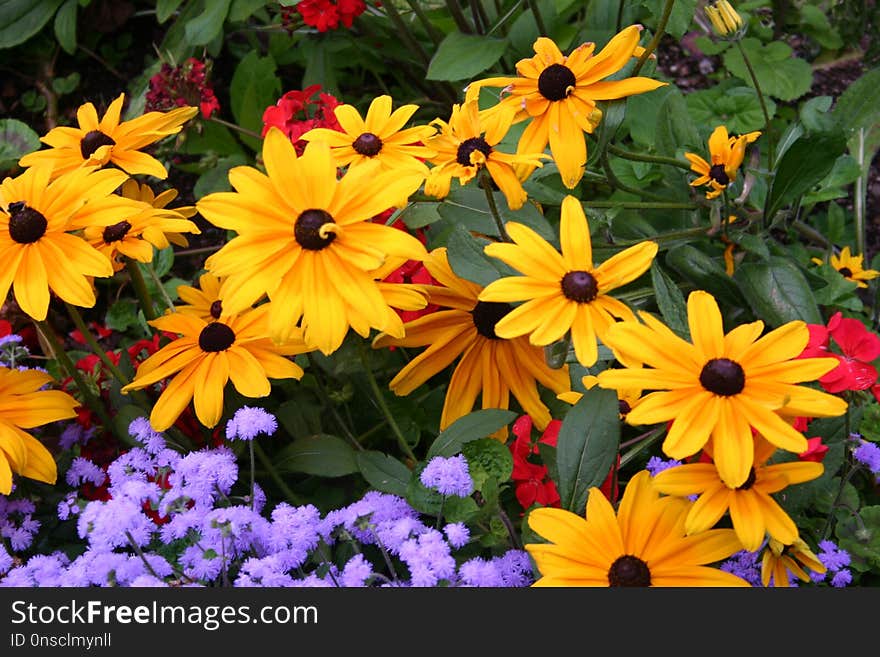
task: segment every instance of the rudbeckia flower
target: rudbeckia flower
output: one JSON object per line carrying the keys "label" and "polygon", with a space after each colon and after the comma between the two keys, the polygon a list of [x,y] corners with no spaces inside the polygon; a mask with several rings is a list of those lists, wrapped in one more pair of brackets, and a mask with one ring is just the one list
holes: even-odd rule
{"label": "rudbeckia flower", "polygon": [[219,296],[222,280],[209,272],[200,274],[198,287],[185,285],[181,285],[177,287],[178,298],[184,303],[175,307],[174,311],[185,314],[194,315],[208,322],[220,319],[224,314],[222,302]]}
{"label": "rudbeckia flower", "polygon": [[819,574],[827,573],[827,568],[799,536],[794,542],[786,545],[777,540],[771,538],[763,552],[761,562],[761,580],[764,587],[770,586],[771,579],[774,587],[788,587],[790,583],[790,573],[804,582],[812,582],[811,576],[806,572],[805,568]]}
{"label": "rudbeckia flower", "polygon": [[[859,288],[868,288],[867,281],[871,280],[880,276],[880,271],[869,269],[864,269],[863,262],[864,255],[855,256],[851,254],[850,247],[846,246],[841,251],[839,255],[831,254],[829,264],[845,278],[856,283]],[[811,258],[812,262],[818,265],[826,264],[823,260],[818,258]]]}
{"label": "rudbeckia flower", "polygon": [[[189,219],[196,215],[197,211],[195,206],[180,206],[173,208],[166,207],[178,196],[178,191],[172,188],[165,190],[157,195],[148,183],[140,184],[133,178],[123,183],[120,192],[123,197],[146,203],[157,209],[164,209],[178,214],[181,218]],[[186,247],[190,244],[184,234],[176,233],[167,233],[166,237],[169,242],[178,246]],[[199,229],[189,232],[195,234],[200,234]]]}
{"label": "rudbeckia flower", "polygon": [[484,247],[485,253],[506,263],[525,275],[505,277],[492,282],[481,292],[479,300],[490,302],[508,302],[525,301],[496,324],[495,331],[501,338],[511,338],[527,334],[532,345],[546,346],[560,339],[569,331],[578,362],[587,367],[594,365],[598,357],[597,336],[600,341],[609,328],[619,320],[635,321],[635,316],[628,306],[608,294],[612,291],[634,280],[649,268],[658,249],[656,242],[647,241],[625,249],[597,266],[593,261],[589,226],[580,201],[571,195],[564,197],[561,209],[560,237],[561,253],[527,226],[511,221],[505,227],[513,243],[497,242]]}
{"label": "rudbeckia flower", "polygon": [[509,130],[512,113],[498,113],[494,120],[482,119],[475,100],[461,105],[454,105],[449,123],[437,118],[432,123],[440,132],[427,140],[426,144],[436,152],[428,160],[433,164],[425,184],[425,193],[438,198],[444,198],[449,194],[452,178],[456,177],[463,186],[472,180],[484,166],[494,182],[505,196],[509,208],[515,210],[520,209],[528,197],[514,170],[515,165],[542,166],[541,158],[545,157],[541,152],[510,154],[499,151],[495,148]]}
{"label": "rudbeckia flower", "polygon": [[706,193],[706,199],[712,199],[718,197],[728,185],[736,180],[738,170],[743,162],[747,144],[754,142],[762,134],[758,131],[752,132],[737,137],[729,136],[726,126],[717,126],[710,136],[708,142],[711,164],[695,153],[685,153],[685,157],[691,162],[691,169],[700,175],[689,184],[695,186],[707,185],[710,189]]}
{"label": "rudbeckia flower", "polygon": [[427,176],[428,169],[422,160],[432,154],[431,150],[417,143],[434,134],[435,130],[430,126],[403,128],[419,108],[413,104],[404,105],[392,112],[392,97],[383,94],[372,101],[365,117],[361,116],[354,106],[347,104],[337,106],[334,111],[343,132],[326,128],[315,128],[302,135],[301,139],[307,141],[326,141],[330,146],[332,155],[338,166],[353,168],[366,161],[377,161],[386,169],[413,169]]}
{"label": "rudbeckia flower", "polygon": [[224,279],[220,293],[225,312],[235,313],[250,307],[266,293],[270,298],[269,326],[272,339],[281,342],[298,331],[297,322],[301,322],[305,342],[329,355],[340,346],[350,326],[361,319],[377,330],[403,336],[403,323],[384,298],[370,272],[382,266],[388,257],[421,260],[427,252],[419,240],[405,232],[369,220],[416,190],[422,182],[420,173],[380,170],[379,162],[366,162],[337,179],[337,168],[326,142],[309,142],[300,158],[288,138],[277,128],[268,130],[262,150],[267,174],[248,166],[234,167],[228,174],[234,191],[208,194],[197,202],[198,211],[212,224],[239,234],[206,260],[206,270]]}
{"label": "rudbeckia flower", "polygon": [[[495,333],[494,327],[512,308],[505,303],[479,301],[481,286],[456,276],[448,262],[445,248],[441,247],[431,252],[425,263],[433,277],[443,284],[421,286],[429,302],[447,308],[405,323],[405,336],[397,337],[381,333],[374,339],[373,346],[428,347],[411,361],[390,381],[390,388],[399,396],[407,395],[458,359],[457,364],[449,382],[440,422],[441,429],[470,412],[480,394],[483,408],[508,408],[511,393],[542,432],[551,421],[550,411],[539,397],[538,382],[558,393],[570,389],[569,368],[552,369],[546,363],[542,349],[531,345],[526,338],[503,339]],[[495,436],[502,439],[507,435],[504,429]]]}
{"label": "rudbeckia flower", "polygon": [[179,334],[179,338],[168,344],[140,364],[134,380],[122,388],[123,393],[147,387],[171,377],[155,404],[149,419],[154,430],[160,432],[171,427],[192,400],[198,421],[206,427],[212,428],[218,424],[223,413],[224,388],[230,380],[240,395],[251,398],[266,397],[271,391],[270,379],[301,378],[303,370],[287,356],[311,351],[300,339],[293,338],[280,346],[268,338],[267,307],[260,306],[241,314],[209,322],[196,316],[182,313],[171,313],[150,321],[150,325],[161,331]]}
{"label": "rudbeckia flower", "polygon": [[808,449],[806,438],[785,418],[794,416],[827,417],[845,414],[847,406],[845,400],[797,383],[813,381],[838,365],[835,358],[798,358],[810,338],[806,323],[793,320],[760,337],[764,327],[762,320],[738,326],[725,334],[717,301],[706,291],[696,290],[687,297],[688,323],[693,342],[685,341],[649,313],[639,311],[641,322],[621,322],[609,329],[604,342],[625,357],[642,362],[646,367],[607,369],[598,374],[599,385],[606,388],[655,390],[642,397],[625,418],[631,426],[673,421],[661,448],[667,456],[680,460],[699,452],[712,437],[715,463],[723,482],[732,489],[745,483],[753,469],[752,428],[777,447],[798,454]]}
{"label": "rudbeckia flower", "polygon": [[22,310],[35,320],[41,321],[46,318],[51,291],[65,301],[80,307],[92,307],[97,300],[89,277],[108,277],[113,275],[113,266],[106,256],[93,248],[83,239],[68,232],[82,228],[86,225],[106,226],[118,221],[119,214],[129,212],[134,202],[112,193],[128,176],[119,170],[78,169],[63,175],[50,182],[51,170],[46,166],[36,166],[27,169],[15,178],[7,177],[0,186],[0,300],[5,299],[11,286]]}
{"label": "rudbeckia flower", "polygon": [[[792,544],[798,537],[798,530],[794,522],[772,496],[788,486],[812,480],[822,475],[824,467],[821,463],[797,460],[767,465],[767,461],[777,450],[775,446],[757,435],[753,441],[754,458],[748,477],[740,486],[731,487],[722,480],[714,463],[710,462],[687,463],[664,470],[653,477],[655,488],[662,493],[677,496],[700,495],[685,519],[685,531],[690,534],[702,532],[714,526],[728,512],[732,526],[746,550],[754,552],[761,548],[767,534],[784,544]],[[707,451],[711,457],[714,445],[710,444]]]}
{"label": "rudbeckia flower", "polygon": [[[514,121],[530,120],[518,142],[517,153],[540,153],[548,146],[566,187],[574,188],[582,178],[587,159],[586,133],[592,133],[601,121],[602,115],[595,101],[619,99],[651,91],[668,83],[644,77],[631,77],[618,80],[605,80],[625,66],[634,55],[638,55],[641,26],[633,24],[616,35],[594,56],[595,43],[583,43],[565,57],[553,41],[541,36],[534,43],[535,57],[520,60],[516,65],[518,77],[499,77],[480,80],[469,85],[466,98],[472,98],[483,87],[504,87],[502,99],[499,104],[486,111],[490,113],[509,107],[516,112]],[[525,166],[518,170],[522,181],[534,170],[534,166]]]}
{"label": "rudbeckia flower", "polygon": [[78,127],[59,126],[50,131],[40,140],[52,148],[31,152],[19,160],[19,166],[28,167],[43,163],[51,165],[54,177],[83,166],[101,168],[111,163],[131,175],[143,174],[165,179],[168,174],[163,164],[152,156],[139,150],[166,137],[179,133],[184,123],[194,117],[200,111],[195,107],[182,107],[166,112],[149,112],[128,121],[120,121],[125,94],[121,93],[109,106],[100,120],[95,106],[90,102],[83,104],[77,111]]}
{"label": "rudbeckia flower", "polygon": [[526,543],[525,548],[534,559],[541,576],[533,585],[539,587],[648,587],[713,587],[750,586],[746,580],[711,565],[743,549],[733,529],[711,529],[696,535],[685,535],[683,521],[691,506],[686,500],[674,497],[662,497],[652,485],[650,472],[643,470],[631,478],[625,488],[617,513],[598,487],[590,488],[585,518],[563,509],[539,508],[532,511],[527,518],[528,526],[548,543]]}
{"label": "rudbeckia flower", "polygon": [[51,484],[55,483],[57,476],[56,462],[46,447],[23,429],[30,429],[57,421],[76,417],[77,400],[61,390],[42,390],[44,386],[52,381],[52,376],[37,370],[19,370],[0,366],[0,494],[7,495],[11,492],[13,474]]}

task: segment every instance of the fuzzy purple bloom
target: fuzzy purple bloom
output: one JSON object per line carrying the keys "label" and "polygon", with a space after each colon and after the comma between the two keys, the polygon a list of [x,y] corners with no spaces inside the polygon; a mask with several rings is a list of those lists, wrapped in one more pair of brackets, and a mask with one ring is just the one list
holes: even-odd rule
{"label": "fuzzy purple bloom", "polygon": [[761,587],[761,568],[760,551],[752,552],[742,550],[734,554],[720,565],[720,569],[733,574],[747,581],[754,587]]}
{"label": "fuzzy purple bloom", "polygon": [[872,473],[876,474],[880,473],[880,447],[874,443],[862,441],[860,445],[853,450],[853,455],[856,460],[868,468]]}
{"label": "fuzzy purple bloom", "polygon": [[833,574],[831,581],[831,586],[839,588],[845,587],[852,582],[852,572],[848,569],[842,569]]}
{"label": "fuzzy purple bloom", "polygon": [[137,417],[129,424],[128,431],[130,435],[143,445],[144,449],[150,454],[155,455],[165,448],[166,444],[165,438],[159,433],[155,431],[149,421],[146,417]]}
{"label": "fuzzy purple bloom", "polygon": [[244,406],[237,410],[226,426],[226,439],[252,440],[261,434],[272,436],[278,428],[276,417],[263,409],[258,407]]}
{"label": "fuzzy purple bloom", "polygon": [[444,532],[446,535],[448,541],[452,547],[457,549],[463,547],[469,541],[470,535],[470,531],[464,523],[450,523],[444,526]]}
{"label": "fuzzy purple bloom", "polygon": [[650,473],[652,477],[657,475],[659,473],[670,468],[682,465],[681,461],[675,459],[665,460],[657,456],[652,456],[647,462],[645,467]]}
{"label": "fuzzy purple bloom", "polygon": [[81,457],[76,457],[72,462],[66,474],[66,482],[72,487],[78,487],[87,482],[99,488],[106,480],[106,475],[102,468],[98,466],[88,459]]}
{"label": "fuzzy purple bloom", "polygon": [[470,475],[467,460],[460,454],[449,458],[437,456],[430,460],[420,474],[420,480],[423,485],[439,492],[443,495],[463,497],[469,496],[474,491],[474,484]]}
{"label": "fuzzy purple bloom", "polygon": [[339,575],[338,580],[340,586],[345,587],[363,587],[367,585],[367,580],[373,573],[372,565],[368,562],[362,554],[357,554],[348,561]]}

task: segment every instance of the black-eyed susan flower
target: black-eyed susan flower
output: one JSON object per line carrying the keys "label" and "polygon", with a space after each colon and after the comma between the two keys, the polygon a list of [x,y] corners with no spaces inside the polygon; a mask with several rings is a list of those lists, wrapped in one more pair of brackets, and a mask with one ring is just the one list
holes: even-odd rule
{"label": "black-eyed susan flower", "polygon": [[28,167],[38,164],[50,164],[54,177],[83,166],[97,168],[112,164],[132,175],[143,174],[165,179],[168,174],[163,164],[153,156],[140,151],[145,147],[180,132],[184,123],[198,114],[198,108],[186,106],[166,112],[150,112],[126,121],[120,121],[125,96],[122,92],[109,106],[103,116],[99,118],[96,108],[91,102],[84,103],[77,111],[77,127],[58,126],[49,131],[40,141],[51,147],[27,154],[19,160],[19,166]]}
{"label": "black-eyed susan flower", "polygon": [[[685,520],[685,532],[698,533],[715,526],[726,513],[744,548],[749,551],[758,551],[767,536],[784,544],[792,544],[798,539],[798,529],[794,522],[772,496],[792,485],[812,480],[822,475],[824,467],[821,463],[797,460],[767,465],[768,460],[778,450],[775,446],[757,435],[753,441],[753,465],[746,480],[738,486],[732,488],[723,481],[714,463],[697,462],[674,466],[655,475],[654,486],[662,493],[677,496],[699,495]],[[708,445],[707,452],[712,455],[715,441]]]}
{"label": "black-eyed susan flower", "polygon": [[684,154],[691,164],[691,170],[700,175],[691,182],[690,186],[708,186],[706,193],[706,199],[712,199],[718,197],[727,187],[736,180],[738,170],[743,162],[747,145],[753,142],[762,134],[759,130],[738,136],[729,136],[726,127],[722,125],[715,128],[708,140],[708,146],[711,163],[707,161],[697,154],[688,152]]}
{"label": "black-eyed susan flower", "polygon": [[366,161],[377,161],[386,169],[398,170],[413,169],[427,175],[428,169],[423,160],[433,152],[420,143],[436,132],[432,126],[404,127],[420,107],[413,104],[403,105],[392,112],[392,97],[383,94],[372,101],[364,118],[353,105],[343,104],[333,108],[343,132],[326,128],[314,128],[301,136],[301,140],[310,141],[321,140],[330,144],[332,157],[340,167],[354,167]]}
{"label": "black-eyed susan flower", "polygon": [[[197,211],[195,206],[180,206],[173,208],[166,207],[178,196],[178,190],[171,188],[163,191],[157,195],[149,184],[141,184],[132,178],[124,183],[120,190],[121,196],[146,203],[157,209],[168,210],[178,214],[181,218],[190,219],[196,215]],[[185,235],[181,233],[167,233],[166,237],[169,242],[178,246],[187,247],[189,243]],[[201,234],[197,229],[188,233]]]}
{"label": "black-eyed susan flower", "polygon": [[88,225],[105,226],[117,221],[119,214],[129,212],[133,201],[112,193],[128,176],[120,170],[75,169],[50,182],[51,170],[46,166],[33,166],[14,178],[7,177],[0,186],[0,300],[5,299],[11,287],[22,310],[35,320],[41,321],[46,318],[51,292],[57,294],[63,300],[80,307],[92,307],[96,300],[90,277],[108,277],[113,275],[113,266],[106,256],[93,248],[82,238],[69,232]]}
{"label": "black-eyed susan flower", "polygon": [[[871,280],[880,276],[880,271],[864,268],[863,261],[864,256],[860,255],[856,256],[851,254],[850,246],[845,246],[841,250],[839,255],[832,254],[829,259],[829,264],[845,278],[856,283],[859,288],[868,288],[867,281]],[[817,258],[810,258],[814,264],[821,265],[825,264],[824,260]]]}
{"label": "black-eyed susan flower", "polygon": [[[602,115],[595,101],[619,99],[651,91],[667,83],[644,77],[632,77],[616,80],[605,79],[621,70],[634,55],[638,55],[641,26],[633,24],[616,35],[594,56],[595,43],[583,43],[565,57],[553,41],[541,36],[534,43],[535,57],[520,60],[516,65],[518,76],[489,78],[474,82],[468,88],[467,97],[478,94],[481,87],[505,87],[500,103],[486,111],[491,113],[501,108],[509,108],[516,112],[514,121],[530,120],[518,142],[517,153],[540,153],[548,146],[566,187],[574,188],[582,178],[587,159],[586,133],[592,133],[601,121]],[[533,171],[534,166],[525,166],[518,170],[522,181]]]}
{"label": "black-eyed susan flower", "polygon": [[229,180],[235,191],[208,194],[197,202],[198,211],[211,223],[239,234],[205,261],[206,270],[224,279],[220,294],[225,311],[234,314],[252,306],[262,296],[268,294],[271,304],[269,327],[273,339],[280,342],[298,331],[299,321],[305,341],[328,355],[339,347],[353,322],[352,312],[372,327],[401,337],[403,333],[402,320],[386,302],[370,272],[382,266],[388,257],[421,260],[427,253],[419,240],[405,232],[369,220],[419,188],[422,175],[408,171],[382,171],[379,162],[365,162],[337,180],[337,168],[326,142],[309,142],[300,158],[287,137],[277,128],[268,130],[262,150],[267,174],[247,165],[230,169]]}
{"label": "black-eyed susan flower", "polygon": [[525,275],[500,278],[487,285],[480,295],[480,301],[509,302],[525,301],[496,324],[495,333],[505,339],[527,334],[532,345],[545,346],[557,341],[569,332],[578,362],[587,367],[592,366],[598,358],[597,339],[601,340],[610,326],[621,320],[635,321],[635,315],[626,304],[609,295],[611,291],[634,280],[649,268],[658,249],[656,242],[646,241],[621,251],[597,266],[593,261],[589,224],[580,203],[574,196],[564,197],[561,209],[560,234],[561,254],[533,230],[517,222],[510,222],[505,226],[513,243],[497,242],[484,247],[485,253],[506,263]]}
{"label": "black-eyed susan flower", "polygon": [[140,364],[134,380],[122,388],[123,393],[144,388],[170,378],[155,404],[149,419],[154,431],[164,431],[172,425],[192,400],[197,419],[205,426],[211,428],[217,425],[223,413],[224,389],[229,380],[241,395],[251,398],[265,397],[271,393],[270,379],[302,378],[303,369],[287,356],[309,352],[310,348],[295,336],[283,344],[277,344],[268,337],[267,309],[264,305],[238,315],[222,317],[223,321],[207,321],[194,315],[181,313],[167,314],[148,323],[156,329],[178,334],[180,337],[163,347]]}
{"label": "black-eyed susan flower", "polygon": [[461,186],[469,183],[484,166],[494,182],[505,196],[509,208],[513,210],[520,209],[527,199],[527,195],[514,169],[515,165],[543,166],[541,148],[532,153],[507,154],[495,148],[506,134],[511,124],[512,112],[497,113],[492,120],[481,117],[476,100],[459,105],[453,105],[449,123],[437,118],[431,123],[439,129],[436,135],[427,139],[427,145],[436,152],[428,159],[433,165],[425,182],[425,193],[438,198],[444,198],[449,194],[452,178],[457,178]]}
{"label": "black-eyed susan flower", "polygon": [[652,485],[650,472],[642,470],[627,482],[617,513],[598,487],[590,488],[585,517],[559,508],[537,508],[527,518],[528,526],[548,543],[526,543],[525,548],[533,558],[541,576],[532,586],[545,587],[713,587],[750,586],[746,580],[712,566],[743,549],[733,529],[712,529],[693,535],[685,535],[683,520],[692,505],[685,499],[660,495]]}
{"label": "black-eyed susan flower", "polygon": [[183,303],[174,307],[174,312],[193,315],[209,322],[220,319],[224,313],[222,302],[220,298],[220,292],[222,280],[209,272],[204,272],[199,277],[197,286],[181,285],[177,287],[178,297]]}
{"label": "black-eyed susan flower", "polygon": [[[568,368],[552,369],[546,363],[543,350],[530,344],[527,338],[502,339],[495,332],[494,327],[512,308],[505,303],[479,301],[480,286],[457,276],[449,265],[444,247],[433,250],[424,263],[434,278],[442,284],[421,286],[429,302],[445,308],[406,323],[404,337],[379,334],[372,343],[374,348],[389,346],[428,347],[411,361],[390,381],[390,388],[398,395],[407,395],[458,359],[449,383],[440,422],[441,429],[470,412],[480,395],[483,408],[508,408],[511,393],[542,431],[552,419],[549,409],[540,398],[538,383],[558,393],[571,389]],[[507,432],[499,432],[496,437],[503,438]]]}
{"label": "black-eyed susan flower", "polygon": [[53,380],[51,376],[39,370],[19,370],[0,366],[0,494],[7,495],[11,492],[13,474],[54,485],[57,477],[57,467],[53,456],[41,442],[24,430],[76,417],[76,407],[80,404],[71,395],[59,390],[42,389]]}
{"label": "black-eyed susan flower", "polygon": [[697,289],[687,299],[689,331],[693,342],[687,342],[647,312],[638,312],[643,322],[622,322],[611,327],[605,337],[606,344],[629,359],[643,363],[644,367],[607,368],[598,374],[599,386],[620,390],[638,388],[649,391],[627,415],[627,423],[637,425],[673,421],[661,448],[667,456],[680,460],[699,452],[712,438],[715,464],[721,479],[730,489],[744,485],[753,470],[753,429],[777,447],[796,454],[807,450],[807,439],[785,418],[794,416],[823,417],[842,415],[848,406],[841,398],[798,384],[815,380],[837,366],[836,358],[798,358],[809,340],[809,329],[803,321],[791,321],[760,337],[765,324],[761,321],[740,325],[725,334],[717,302],[709,293]]}
{"label": "black-eyed susan flower", "polygon": [[792,575],[804,582],[811,582],[812,579],[807,570],[820,574],[827,572],[827,568],[799,536],[792,544],[784,544],[772,538],[768,540],[761,557],[761,581],[763,586],[767,587],[772,583],[774,587],[789,587]]}

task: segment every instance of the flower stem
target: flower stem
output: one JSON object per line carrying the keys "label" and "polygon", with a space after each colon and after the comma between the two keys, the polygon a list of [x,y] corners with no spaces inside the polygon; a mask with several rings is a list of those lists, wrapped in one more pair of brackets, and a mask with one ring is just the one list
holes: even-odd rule
{"label": "flower stem", "polygon": [[646,199],[661,202],[665,202],[664,197],[644,190],[633,188],[623,183],[614,172],[610,164],[607,150],[604,150],[600,156],[603,168],[610,184],[615,188],[624,192],[641,196]]}
{"label": "flower stem", "polygon": [[369,364],[366,354],[362,344],[360,352],[361,360],[364,366],[364,370],[375,399],[382,413],[392,430],[402,451],[406,454],[407,458],[414,464],[418,461],[390,410]]}
{"label": "flower stem", "polygon": [[139,301],[145,317],[149,321],[157,318],[157,314],[155,310],[151,296],[147,288],[146,283],[137,262],[127,258],[126,265],[136,295]]}
{"label": "flower stem", "polygon": [[512,241],[507,232],[496,203],[492,187],[492,180],[487,168],[483,167],[480,172],[481,176],[481,184],[486,196],[491,215],[499,231],[499,235],[503,241],[510,242]]}
{"label": "flower stem", "polygon": [[150,263],[144,263],[151,278],[159,291],[167,309],[172,310],[174,309],[174,303],[168,294],[153,266],[151,261]]}
{"label": "flower stem", "polygon": [[421,5],[421,0],[407,0],[409,5],[424,27],[428,35],[434,43],[435,45],[439,45],[444,36],[433,24],[424,12],[424,11]]}
{"label": "flower stem", "polygon": [[675,0],[666,0],[660,19],[657,25],[655,34],[638,60],[631,74],[632,78],[637,75],[645,63],[657,47],[664,34]]}
{"label": "flower stem", "polygon": [[691,171],[689,164],[678,159],[656,155],[636,153],[622,149],[610,143],[606,145],[606,149],[612,154],[623,159],[645,162],[672,165],[687,171]]}
{"label": "flower stem", "polygon": [[399,14],[393,2],[385,2],[382,6],[385,10],[387,16],[393,24],[400,39],[410,51],[414,55],[425,65],[429,64],[430,58],[421,45],[416,41],[408,27]]}
{"label": "flower stem", "polygon": [[474,31],[461,9],[458,0],[446,0],[446,6],[458,29],[463,33],[468,34],[472,34]]}
{"label": "flower stem", "polygon": [[264,138],[259,133],[242,127],[234,123],[222,119],[213,115],[208,118],[208,120],[236,131],[247,136],[261,140]]}
{"label": "flower stem", "polygon": [[107,355],[106,351],[101,347],[87,326],[81,315],[76,307],[65,301],[65,306],[73,322],[89,346],[116,379],[123,386],[127,385],[130,381],[113,362]]}
{"label": "flower stem", "polygon": [[527,3],[533,14],[536,25],[540,36],[548,36],[547,28],[544,22],[537,3],[536,0],[527,0]]}
{"label": "flower stem", "polygon": [[304,500],[290,489],[275,469],[271,461],[264,451],[261,446],[252,442],[254,453],[273,481],[281,491],[287,501],[294,506],[298,506],[304,504]]}
{"label": "flower stem", "polygon": [[691,203],[675,202],[653,202],[617,201],[580,201],[584,207],[601,208],[645,209],[675,209],[694,210],[699,209],[697,205]]}
{"label": "flower stem", "polygon": [[765,123],[764,134],[766,135],[768,147],[768,167],[772,168],[774,164],[774,145],[770,129],[770,118],[764,96],[751,63],[740,41],[736,39],[735,44],[741,55],[754,85],[764,117]]}
{"label": "flower stem", "polygon": [[250,498],[252,511],[255,511],[255,451],[254,446],[255,438],[252,438],[249,442],[250,472]]}

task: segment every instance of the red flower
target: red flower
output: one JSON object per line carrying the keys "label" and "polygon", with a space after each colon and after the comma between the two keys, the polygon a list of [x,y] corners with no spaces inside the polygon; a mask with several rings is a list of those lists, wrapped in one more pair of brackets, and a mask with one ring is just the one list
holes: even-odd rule
{"label": "red flower", "polygon": [[305,24],[315,27],[319,32],[325,32],[329,29],[336,29],[340,22],[347,28],[351,27],[354,19],[365,11],[366,7],[364,0],[302,0],[296,6],[296,10],[300,13]]}
{"label": "red flower", "polygon": [[[837,312],[829,320],[827,326],[809,324],[810,340],[800,357],[833,357],[838,359],[839,365],[819,379],[820,384],[828,393],[837,393],[847,390],[865,390],[871,388],[877,382],[878,372],[871,363],[880,356],[880,336],[868,330],[860,320],[851,318],[843,318],[841,312]],[[832,339],[834,344],[838,351],[832,350]]]}
{"label": "red flower", "polygon": [[[264,137],[271,126],[282,130],[295,146],[298,155],[302,155],[306,143],[299,138],[311,129],[320,127],[339,131],[343,131],[335,116],[334,109],[342,103],[330,94],[320,92],[321,86],[316,83],[301,91],[295,90],[286,92],[274,105],[266,108],[262,118],[264,126],[261,133]],[[312,99],[317,92],[318,100]]]}
{"label": "red flower", "polygon": [[[112,330],[105,327],[95,321],[89,322],[89,327],[97,333],[99,339],[103,339],[112,335]],[[72,339],[81,344],[86,345],[87,343],[85,338],[79,329],[75,329],[69,334]]]}
{"label": "red flower", "polygon": [[0,337],[3,337],[12,334],[12,325],[6,320],[0,320]]}
{"label": "red flower", "polygon": [[822,440],[821,437],[807,438],[808,446],[807,450],[798,454],[799,460],[804,461],[821,462],[824,458],[829,449],[827,445],[822,444]]}
{"label": "red flower", "polygon": [[182,64],[174,67],[167,63],[163,63],[159,72],[150,79],[146,99],[145,111],[166,111],[183,106],[199,106],[203,118],[209,118],[214,111],[219,111],[220,105],[207,79],[211,68],[196,58],[190,58]]}
{"label": "red flower", "polygon": [[531,462],[535,455],[539,455],[538,442],[556,447],[561,420],[552,420],[536,443],[532,443],[531,436],[533,423],[530,416],[524,414],[513,423],[512,431],[516,438],[510,447],[514,463],[511,477],[515,485],[515,496],[524,510],[537,503],[542,506],[559,507],[561,501],[555,483],[550,479],[546,465]]}

